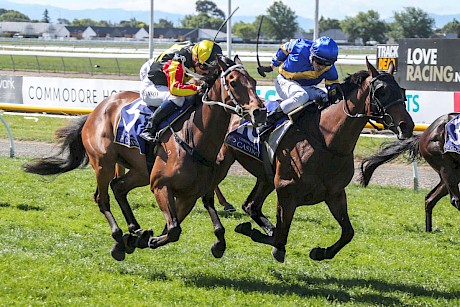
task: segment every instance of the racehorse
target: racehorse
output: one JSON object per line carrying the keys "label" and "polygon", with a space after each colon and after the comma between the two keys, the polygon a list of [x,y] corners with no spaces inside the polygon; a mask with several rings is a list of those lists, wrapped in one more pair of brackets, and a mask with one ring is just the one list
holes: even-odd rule
{"label": "racehorse", "polygon": [[[389,129],[403,139],[412,136],[414,124],[406,109],[403,91],[392,76],[394,69],[392,64],[387,72],[379,73],[366,58],[367,71],[360,71],[347,77],[341,85],[343,96],[340,101],[322,110],[309,112],[308,107],[288,130],[275,151],[272,177],[261,162],[239,151],[224,145],[218,159],[220,167],[219,181],[224,179],[230,166],[236,160],[257,179],[256,185],[242,206],[243,210],[264,230],[265,234],[253,228],[249,222],[238,225],[235,230],[250,237],[254,241],[267,244],[272,246],[272,254],[277,261],[283,262],[285,258],[287,240],[290,227],[296,208],[303,205],[313,205],[324,201],[342,229],[342,234],[337,242],[326,248],[317,247],[311,250],[310,258],[314,260],[332,259],[354,237],[354,230],[348,216],[345,188],[350,182],[354,173],[354,161],[353,152],[359,136],[369,119],[382,123],[385,129]],[[277,193],[276,228],[262,212],[263,202],[274,188]]]}
{"label": "racehorse", "polygon": [[415,135],[407,140],[386,143],[382,144],[380,151],[374,155],[363,159],[360,166],[361,172],[361,176],[360,180],[362,185],[367,186],[376,168],[381,165],[392,160],[405,152],[409,152],[410,159],[424,158],[428,163],[438,174],[440,178],[439,182],[425,197],[426,232],[432,232],[432,213],[433,209],[439,200],[448,194],[450,195],[450,203],[460,211],[460,194],[458,185],[460,180],[460,155],[454,152],[444,152],[445,135],[446,131],[445,127],[447,123],[460,113],[450,113],[441,116],[434,121],[422,134]]}
{"label": "racehorse", "polygon": [[[201,97],[196,96],[196,109],[185,115],[171,125],[161,138],[161,142],[157,145],[154,165],[149,177],[146,159],[137,148],[130,148],[114,143],[114,134],[122,108],[140,97],[138,92],[122,92],[105,99],[89,115],[66,127],[57,130],[56,135],[61,143],[61,153],[68,151],[68,156],[62,158],[61,155],[40,159],[25,165],[25,172],[43,175],[60,174],[85,165],[90,162],[96,174],[97,187],[93,197],[110,225],[112,237],[117,241],[112,248],[111,253],[116,260],[123,260],[126,253],[132,253],[136,247],[143,248],[148,247],[155,248],[178,240],[181,232],[180,224],[190,212],[199,197],[213,198],[213,194],[216,157],[222,145],[231,115],[235,113],[258,125],[266,121],[266,110],[255,89],[256,82],[248,73],[237,56],[233,61],[224,57],[218,57],[218,72],[211,81],[212,87]],[[143,231],[134,216],[127,199],[128,192],[137,187],[149,185],[166,220],[166,224],[160,236],[153,236],[153,231],[147,230]],[[111,213],[108,190],[109,183],[128,225],[129,234],[124,235]],[[213,229],[217,239],[211,249],[215,258],[223,256],[226,246],[223,227]],[[206,207],[215,225],[219,219],[212,200],[207,200]],[[117,164],[130,171],[114,179]]]}

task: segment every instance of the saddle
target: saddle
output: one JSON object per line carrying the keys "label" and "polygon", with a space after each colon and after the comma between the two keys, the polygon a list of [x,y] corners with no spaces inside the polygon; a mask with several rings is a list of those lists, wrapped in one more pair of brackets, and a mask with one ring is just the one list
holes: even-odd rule
{"label": "saddle", "polygon": [[[138,136],[143,130],[149,119],[152,115],[156,108],[148,105],[140,98],[139,98],[122,108],[119,120],[116,126],[115,137],[114,143],[122,145],[131,148],[138,148],[141,154],[146,155],[147,163],[150,171],[153,166],[154,155],[154,146]],[[175,122],[180,118],[191,108],[195,106],[195,96],[191,96],[186,98],[184,105],[178,109],[168,117],[160,123],[158,131],[161,136]]]}
{"label": "saddle", "polygon": [[[304,106],[298,108],[277,120],[273,130],[264,143],[260,143],[259,133],[255,127],[247,120],[242,120],[239,126],[227,134],[225,139],[225,143],[232,148],[264,163],[266,169],[269,174],[273,172],[273,166],[274,156],[277,148],[289,128],[302,118],[308,114],[321,112],[313,102]],[[268,113],[278,107],[278,102],[274,101],[267,101],[265,104]]]}
{"label": "saddle", "polygon": [[445,135],[444,152],[453,152],[459,154],[460,154],[460,115],[456,115],[458,116],[453,117],[450,121],[446,123],[445,128]]}

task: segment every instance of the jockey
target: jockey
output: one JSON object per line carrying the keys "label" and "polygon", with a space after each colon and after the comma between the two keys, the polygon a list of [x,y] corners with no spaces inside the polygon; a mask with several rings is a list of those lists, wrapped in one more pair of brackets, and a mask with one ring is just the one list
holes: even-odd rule
{"label": "jockey", "polygon": [[[279,73],[275,82],[275,88],[279,96],[283,100],[275,111],[268,115],[266,123],[259,128],[261,139],[265,140],[271,132],[276,121],[283,116],[302,106],[306,106],[316,100],[317,102],[328,103],[328,97],[335,96],[335,88],[339,83],[337,70],[334,64],[337,60],[338,54],[338,46],[332,38],[324,36],[312,41],[300,38],[282,44],[274,56],[269,67],[259,67],[265,72],[270,72],[277,66]],[[328,94],[316,86],[325,79],[325,86],[328,91]]]}
{"label": "jockey", "polygon": [[201,87],[195,84],[187,83],[193,78],[200,78],[214,72],[217,65],[216,54],[223,54],[220,46],[212,41],[204,40],[194,44],[187,42],[174,45],[155,59],[150,59],[142,66],[140,71],[141,87],[140,95],[147,105],[158,107],[155,111],[144,129],[139,136],[149,142],[157,142],[156,130],[160,122],[184,104],[186,96],[195,95]]}

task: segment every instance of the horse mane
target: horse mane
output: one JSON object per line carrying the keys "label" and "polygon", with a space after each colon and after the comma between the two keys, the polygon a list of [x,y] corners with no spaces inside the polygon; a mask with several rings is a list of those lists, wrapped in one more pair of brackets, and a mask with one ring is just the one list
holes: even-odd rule
{"label": "horse mane", "polygon": [[348,98],[351,93],[352,92],[356,89],[361,87],[366,79],[369,77],[369,72],[365,70],[361,70],[351,75],[348,75],[340,85],[341,88],[345,97]]}

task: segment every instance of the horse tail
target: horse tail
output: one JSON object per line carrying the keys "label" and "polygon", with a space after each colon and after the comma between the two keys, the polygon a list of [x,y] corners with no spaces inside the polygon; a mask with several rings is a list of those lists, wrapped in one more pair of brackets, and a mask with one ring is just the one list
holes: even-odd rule
{"label": "horse tail", "polygon": [[55,135],[59,145],[59,149],[57,153],[49,157],[35,159],[30,163],[23,165],[24,172],[42,175],[59,175],[77,168],[86,166],[90,161],[83,145],[81,134],[82,128],[86,121],[88,116],[86,115],[78,118],[68,125],[56,130]]}
{"label": "horse tail", "polygon": [[401,141],[390,142],[386,142],[382,144],[379,151],[374,155],[367,157],[363,159],[360,165],[361,175],[359,179],[361,185],[367,186],[376,168],[383,164],[393,160],[403,153],[407,151],[409,152],[409,158],[413,160],[420,156],[419,149],[419,141],[420,135],[415,135],[408,139]]}

